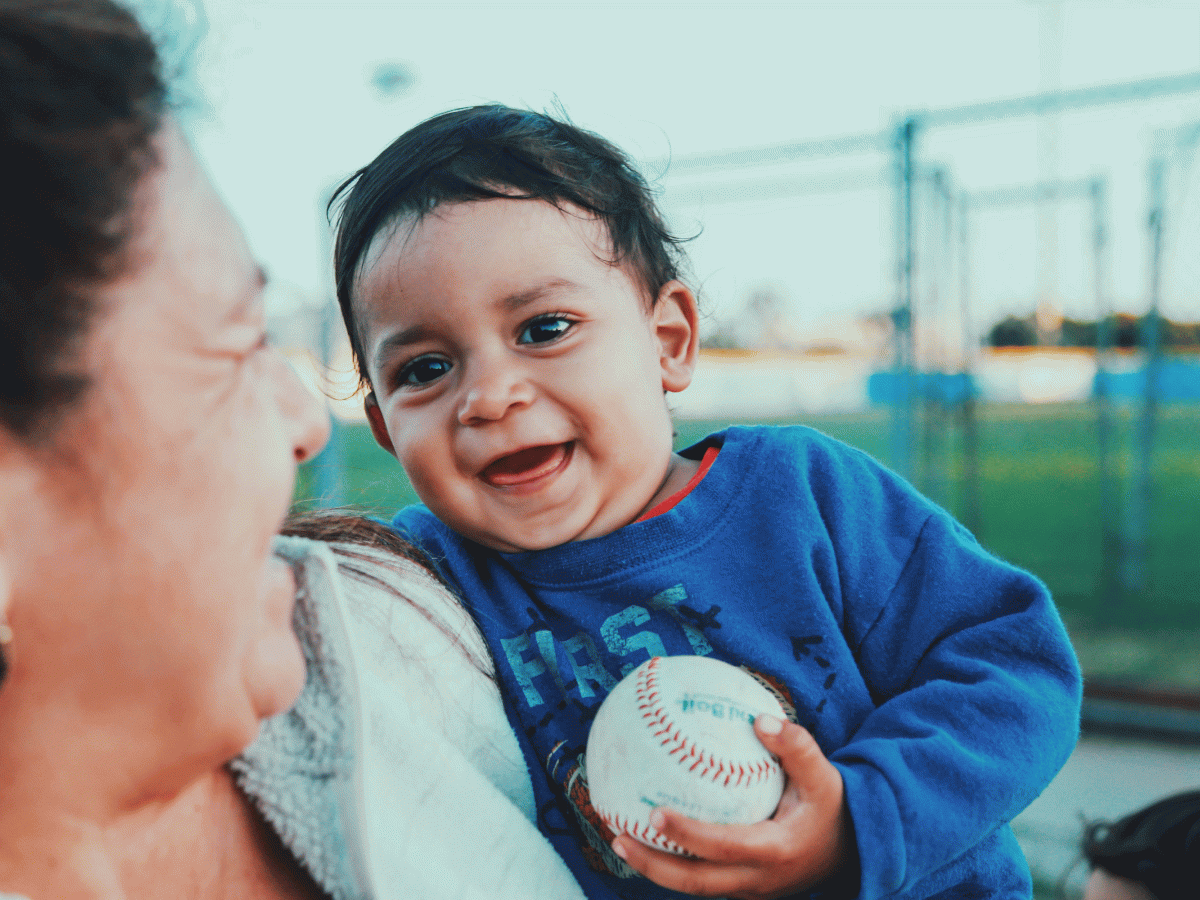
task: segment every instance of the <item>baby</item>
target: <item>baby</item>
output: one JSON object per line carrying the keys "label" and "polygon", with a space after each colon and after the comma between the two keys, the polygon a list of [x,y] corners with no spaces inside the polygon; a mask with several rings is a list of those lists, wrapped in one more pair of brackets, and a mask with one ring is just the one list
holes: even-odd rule
{"label": "baby", "polygon": [[[687,388],[698,357],[698,304],[679,274],[680,254],[641,176],[614,145],[566,122],[497,105],[448,112],[412,128],[345,184],[336,250],[337,292],[367,395],[366,412],[375,437],[403,466],[423,504],[400,511],[393,525],[423,548],[460,592],[490,645],[508,712],[534,778],[539,824],[590,897],[747,896],[1030,897],[1029,872],[1007,822],[1039,793],[1065,760],[1077,736],[1080,679],[1065,632],[1043,584],[989,554],[949,515],[866,455],[804,427],[728,429],[675,454],[666,394]],[[583,751],[593,713],[617,680],[651,655],[707,654],[745,668],[778,694],[792,721],[758,718],[758,737],[782,762],[789,784],[772,820],[748,827],[700,823],[660,808],[654,826],[692,856],[667,855],[608,831],[589,804]]]}

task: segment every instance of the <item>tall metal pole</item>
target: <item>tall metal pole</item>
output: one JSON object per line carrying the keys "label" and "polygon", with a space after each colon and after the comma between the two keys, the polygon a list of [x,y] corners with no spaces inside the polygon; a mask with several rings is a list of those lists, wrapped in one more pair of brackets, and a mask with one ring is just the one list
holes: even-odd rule
{"label": "tall metal pole", "polygon": [[[955,107],[922,111],[919,116],[920,128],[937,128],[1062,112],[1099,106],[1133,102],[1180,94],[1200,92],[1200,71],[1133,82],[1122,82],[983,102]],[[766,166],[808,159],[882,152],[895,145],[895,130],[876,133],[843,136],[832,138],[743,147],[727,151],[686,155],[655,160],[650,164],[653,171],[692,172],[715,168],[725,169]]]}
{"label": "tall metal pole", "polygon": [[1097,325],[1095,358],[1096,370],[1093,392],[1096,420],[1098,484],[1101,534],[1101,599],[1104,604],[1110,606],[1118,601],[1120,594],[1118,576],[1123,549],[1119,529],[1120,521],[1114,467],[1113,412],[1107,366],[1109,352],[1113,344],[1113,315],[1106,289],[1107,279],[1107,192],[1105,180],[1098,178],[1091,182],[1089,193],[1092,213],[1094,298]]}
{"label": "tall metal pole", "polygon": [[[345,505],[344,460],[343,437],[344,427],[337,416],[330,407],[330,435],[326,447],[314,461],[316,489],[318,505],[323,508],[339,507]],[[336,336],[342,327],[336,304],[325,303],[321,309],[321,355],[322,379],[326,380],[332,368]]]}
{"label": "tall metal pole", "polygon": [[[950,449],[947,424],[945,382],[948,367],[944,346],[938,344],[923,361],[928,367],[926,390],[918,390],[922,422],[922,445],[921,486],[927,495],[944,506],[949,506],[948,487]],[[953,254],[953,202],[948,174],[944,168],[936,167],[930,173],[931,199],[938,207],[930,213],[936,216],[940,227],[936,236],[936,254],[933,247],[928,248],[932,264],[927,267],[929,278],[924,282],[926,294],[923,298],[923,320],[936,321],[941,317],[942,283],[948,275]]]}
{"label": "tall metal pole", "polygon": [[[336,507],[345,505],[343,427],[330,408],[330,435],[326,448],[312,461],[317,505],[323,508]],[[321,381],[326,383],[332,367],[334,349],[341,325],[336,301],[327,292],[320,310],[320,349]],[[331,186],[318,196],[317,223],[325,292],[332,291],[332,234],[328,219],[327,208],[335,186]]]}
{"label": "tall metal pole", "polygon": [[[333,181],[319,194],[316,214],[324,299],[320,312],[320,332],[319,349],[322,381],[328,384],[332,370],[334,353],[342,334],[342,321],[334,293],[333,262],[333,235],[328,216],[329,205],[340,181]],[[327,508],[343,506],[346,502],[345,473],[344,426],[330,408],[330,435],[326,448],[312,461],[318,506]],[[393,100],[407,95],[417,83],[415,71],[402,60],[385,60],[374,63],[369,80],[381,99]]]}
{"label": "tall metal pole", "polygon": [[974,534],[978,535],[981,527],[980,495],[979,442],[977,411],[977,401],[972,374],[974,355],[977,349],[971,310],[970,197],[963,193],[959,207],[960,260],[959,266],[961,314],[963,333],[963,361],[961,369],[966,381],[960,409],[962,419],[963,453],[962,522]]}
{"label": "tall metal pole", "polygon": [[1143,397],[1135,428],[1133,470],[1126,526],[1126,549],[1122,561],[1122,586],[1128,594],[1144,591],[1146,581],[1148,528],[1152,488],[1152,461],[1157,413],[1157,400],[1160,360],[1160,333],[1159,314],[1163,243],[1163,221],[1165,209],[1164,185],[1165,157],[1157,156],[1150,161],[1149,174],[1150,211],[1148,221],[1151,244],[1149,304],[1140,340],[1143,354]]}
{"label": "tall metal pole", "polygon": [[1097,297],[1102,296],[1106,270],[1103,261],[1105,212],[1103,203],[1104,183],[1099,178],[1084,182],[1077,180],[1060,180],[1013,186],[986,191],[961,194],[959,204],[959,228],[960,254],[959,269],[964,339],[964,363],[962,371],[967,378],[967,394],[963,397],[960,409],[963,433],[963,502],[962,520],[974,533],[980,530],[980,509],[979,428],[977,414],[977,400],[970,378],[970,364],[976,349],[970,311],[972,294],[971,271],[971,219],[976,211],[984,208],[1020,204],[1036,204],[1082,196],[1092,198],[1094,228],[1093,232]]}
{"label": "tall metal pole", "polygon": [[896,386],[892,414],[892,467],[905,478],[912,478],[911,435],[913,396],[913,283],[915,264],[914,229],[914,145],[919,125],[917,117],[907,117],[897,128],[894,147],[896,157],[898,258],[897,263],[897,297],[892,314],[893,326]]}

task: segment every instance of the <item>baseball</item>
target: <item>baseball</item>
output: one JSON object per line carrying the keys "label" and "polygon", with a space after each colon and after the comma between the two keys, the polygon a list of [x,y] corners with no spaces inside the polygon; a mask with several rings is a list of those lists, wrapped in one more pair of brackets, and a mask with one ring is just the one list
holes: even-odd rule
{"label": "baseball", "polygon": [[655,848],[683,854],[682,848],[658,834],[648,821],[655,806],[666,806],[698,820],[727,824],[751,824],[771,817],[780,799],[785,779],[778,760],[763,747],[751,725],[760,712],[786,718],[777,699],[749,673],[729,664],[699,655],[651,658],[621,680],[604,700],[591,726],[584,758],[592,806],[614,833],[625,833]]}

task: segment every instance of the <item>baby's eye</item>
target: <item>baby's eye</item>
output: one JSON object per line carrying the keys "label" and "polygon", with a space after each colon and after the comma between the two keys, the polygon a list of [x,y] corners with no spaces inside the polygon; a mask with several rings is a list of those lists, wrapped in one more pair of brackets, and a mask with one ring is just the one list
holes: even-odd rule
{"label": "baby's eye", "polygon": [[518,337],[518,344],[533,344],[549,342],[561,337],[569,331],[574,323],[569,319],[560,315],[549,315],[538,317],[529,322],[521,331]]}
{"label": "baby's eye", "polygon": [[416,358],[404,364],[398,371],[396,377],[397,386],[404,387],[423,386],[435,381],[449,372],[452,367],[450,361],[441,356],[425,355]]}

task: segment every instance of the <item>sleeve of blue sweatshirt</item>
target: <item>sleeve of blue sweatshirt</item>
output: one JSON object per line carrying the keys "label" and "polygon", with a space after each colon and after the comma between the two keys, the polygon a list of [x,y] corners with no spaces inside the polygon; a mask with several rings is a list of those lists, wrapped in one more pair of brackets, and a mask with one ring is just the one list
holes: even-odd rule
{"label": "sleeve of blue sweatshirt", "polygon": [[[1074,654],[1046,587],[1033,576],[992,556],[956,521],[932,504],[914,505],[912,489],[889,473],[881,480],[864,458],[842,460],[830,484],[845,492],[848,478],[856,504],[866,504],[867,521],[890,522],[892,527],[861,529],[863,508],[848,515],[845,501],[828,505],[827,527],[838,548],[840,591],[846,610],[846,634],[877,706],[847,743],[830,755],[843,777],[861,860],[861,900],[902,892],[962,855],[1011,819],[1039,794],[1069,756],[1078,735],[1081,682]],[[821,465],[809,474],[822,479]]]}

